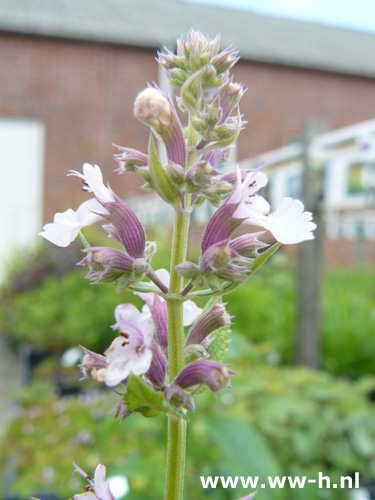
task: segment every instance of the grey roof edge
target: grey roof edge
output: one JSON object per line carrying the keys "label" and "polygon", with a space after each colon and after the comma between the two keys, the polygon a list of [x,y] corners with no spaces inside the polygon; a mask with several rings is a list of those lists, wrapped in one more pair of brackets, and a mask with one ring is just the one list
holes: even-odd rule
{"label": "grey roof edge", "polygon": [[192,26],[213,36],[221,31],[223,46],[232,44],[240,49],[242,59],[263,63],[282,65],[371,78],[375,78],[375,34],[265,16],[257,14],[183,2],[175,0],[136,0],[60,0],[0,0],[0,28],[2,32],[113,44],[147,48],[159,48],[164,45],[173,47],[177,38]]}

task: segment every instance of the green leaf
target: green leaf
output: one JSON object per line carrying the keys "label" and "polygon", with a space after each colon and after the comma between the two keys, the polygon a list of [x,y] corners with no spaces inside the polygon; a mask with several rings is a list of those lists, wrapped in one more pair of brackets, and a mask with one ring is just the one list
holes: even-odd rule
{"label": "green leaf", "polygon": [[177,206],[181,206],[181,202],[179,197],[164,169],[159,159],[156,151],[152,133],[150,137],[148,152],[149,160],[149,166],[152,183],[156,191],[163,200],[172,205]]}
{"label": "green leaf", "polygon": [[223,362],[226,356],[229,345],[231,342],[230,336],[231,334],[231,328],[228,324],[214,331],[214,339],[209,348],[208,351],[210,355],[210,359],[219,362]]}
{"label": "green leaf", "polygon": [[[224,458],[223,469],[226,475],[253,476],[259,476],[259,484],[263,483],[268,484],[267,477],[282,476],[281,467],[264,437],[249,423],[245,423],[236,419],[217,417],[207,420],[207,430],[216,444],[221,447]],[[280,500],[284,498],[282,490],[276,488],[272,489],[267,486],[264,491],[266,500]],[[233,499],[250,492],[237,487],[234,493]]]}
{"label": "green leaf", "polygon": [[252,274],[262,266],[268,259],[272,254],[276,252],[281,245],[281,243],[276,243],[260,254],[254,261],[251,266],[251,270]]}
{"label": "green leaf", "polygon": [[135,375],[131,373],[127,386],[127,392],[124,397],[124,402],[130,410],[140,413],[144,416],[149,418],[157,416],[161,413],[165,413],[180,418],[187,419],[186,415],[181,411],[175,408],[165,400],[162,392],[158,392],[151,386]]}

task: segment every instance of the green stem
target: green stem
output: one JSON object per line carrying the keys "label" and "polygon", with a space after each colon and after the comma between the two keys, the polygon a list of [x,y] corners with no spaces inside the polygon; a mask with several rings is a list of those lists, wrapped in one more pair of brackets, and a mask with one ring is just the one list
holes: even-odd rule
{"label": "green stem", "polygon": [[[179,298],[183,287],[183,278],[176,273],[175,266],[186,260],[187,244],[189,221],[189,213],[185,212],[178,212],[175,217],[172,246],[171,271],[171,278],[169,290],[170,297],[167,296],[168,326],[168,330],[169,344],[168,348],[169,370],[169,380],[173,381],[174,379],[184,367],[184,339],[183,316],[183,301]],[[178,419],[170,416],[168,419],[168,439],[167,462],[165,500],[182,500],[183,496],[183,489],[185,465],[186,443],[186,421],[182,419]]]}
{"label": "green stem", "polygon": [[176,213],[175,220],[172,243],[172,251],[169,292],[167,296],[168,324],[169,346],[169,377],[171,382],[177,376],[184,366],[183,348],[184,340],[183,317],[183,302],[181,296],[181,292],[183,288],[183,278],[175,271],[175,267],[186,260],[188,232],[189,226],[189,213],[185,212]]}
{"label": "green stem", "polygon": [[[166,297],[168,318],[168,361],[169,379],[171,383],[184,367],[184,343],[183,310],[183,298],[181,294],[183,287],[183,278],[177,274],[174,267],[186,261],[190,215],[191,195],[186,195],[184,201],[185,211],[176,211],[173,232],[169,292]],[[168,438],[166,483],[164,500],[182,500],[185,470],[186,440],[186,420],[168,416]],[[197,135],[189,119],[187,142],[188,153],[186,169],[190,168],[196,159],[196,151],[195,147]]]}

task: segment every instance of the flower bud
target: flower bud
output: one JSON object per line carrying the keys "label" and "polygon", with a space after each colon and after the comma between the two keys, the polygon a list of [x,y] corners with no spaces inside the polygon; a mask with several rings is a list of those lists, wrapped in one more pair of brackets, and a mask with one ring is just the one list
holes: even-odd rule
{"label": "flower bud", "polygon": [[257,238],[265,232],[259,232],[257,233],[251,233],[243,235],[233,239],[229,242],[229,246],[231,250],[244,257],[251,258],[256,258],[259,249],[269,246],[261,241]]}
{"label": "flower bud", "polygon": [[134,114],[137,119],[145,123],[154,129],[159,134],[161,134],[162,126],[166,126],[170,125],[172,120],[171,113],[171,108],[168,99],[164,96],[162,92],[155,88],[150,87],[140,92],[136,98],[134,105]]}
{"label": "flower bud", "polygon": [[184,186],[185,182],[185,172],[184,168],[179,165],[175,163],[172,163],[167,165],[166,170],[169,178],[174,185],[179,188],[179,192],[181,189]]}
{"label": "flower bud", "polygon": [[178,385],[183,389],[187,389],[199,385],[204,384],[208,386],[212,392],[216,392],[229,386],[230,376],[237,374],[232,371],[225,365],[216,361],[204,360],[198,360],[187,365],[174,380],[173,385]]}
{"label": "flower bud", "polygon": [[115,405],[110,413],[114,413],[114,418],[116,421],[118,418],[121,422],[123,421],[133,414],[134,412],[128,408],[127,407],[123,401],[122,397]]}
{"label": "flower bud", "polygon": [[193,127],[199,134],[203,135],[203,134],[205,130],[205,123],[203,119],[191,116],[190,117],[191,123]]}
{"label": "flower bud", "polygon": [[[206,250],[201,257],[200,262],[200,268],[206,279],[215,276],[222,279],[232,281],[241,281],[245,279],[250,272],[249,266],[253,260],[243,256],[242,256],[232,249],[228,241],[223,241],[213,245]],[[214,289],[218,288],[215,284]]]}
{"label": "flower bud", "polygon": [[148,265],[145,259],[141,258],[133,260],[132,269],[131,282],[137,282],[141,280],[144,276],[148,269]]}
{"label": "flower bud", "polygon": [[236,63],[239,59],[239,51],[233,47],[229,47],[218,54],[212,59],[211,63],[215,68],[218,74],[222,73],[231,69]]}
{"label": "flower bud", "polygon": [[242,85],[238,83],[234,82],[230,82],[228,87],[228,99],[233,109],[236,105],[237,105],[243,96],[244,92],[244,89]]}
{"label": "flower bud", "polygon": [[198,162],[191,167],[186,174],[186,179],[193,191],[199,191],[210,185],[214,176],[219,174],[208,162],[203,160]]}
{"label": "flower bud", "polygon": [[142,166],[144,169],[148,164],[148,156],[145,154],[135,149],[131,148],[127,148],[113,144],[121,153],[114,154],[113,157],[116,162],[118,162],[119,166],[115,171],[120,174],[124,172],[138,172]]}
{"label": "flower bud", "polygon": [[84,259],[80,261],[77,265],[83,266],[87,265],[89,268],[89,272],[86,277],[96,284],[103,283],[109,283],[117,280],[125,274],[127,276],[132,273],[133,259],[120,250],[103,247],[93,247],[88,249],[82,250],[87,254]]}
{"label": "flower bud", "polygon": [[168,402],[173,406],[177,408],[181,408],[181,407],[185,408],[193,413],[195,410],[195,406],[193,397],[187,393],[180,387],[177,385],[173,384],[165,390],[165,397]]}
{"label": "flower bud", "polygon": [[202,99],[203,93],[202,84],[200,80],[200,74],[198,73],[189,77],[184,84],[181,89],[181,100],[184,107],[188,110],[194,115],[196,115],[198,110],[197,111],[198,102]]}
{"label": "flower bud", "polygon": [[149,305],[150,310],[155,326],[155,336],[159,345],[163,352],[167,355],[168,351],[168,328],[167,311],[167,307],[166,303],[163,299],[156,295],[154,295],[153,301]]}
{"label": "flower bud", "polygon": [[157,250],[157,246],[156,242],[152,242],[148,241],[146,242],[145,251],[145,256],[147,261],[150,261],[155,254]]}
{"label": "flower bud", "polygon": [[205,106],[204,113],[204,119],[206,131],[207,133],[217,125],[220,120],[222,116],[222,111],[220,108],[220,104],[216,100],[211,103],[212,104],[208,104]]}
{"label": "flower bud", "polygon": [[169,81],[171,86],[178,89],[183,85],[188,78],[190,74],[182,69],[176,68],[172,68],[174,69],[169,70],[167,74]]}
{"label": "flower bud", "polygon": [[205,348],[200,344],[190,344],[185,346],[184,351],[184,357],[186,362],[190,362],[202,359],[205,359],[209,357],[209,355]]}
{"label": "flower bud", "polygon": [[206,252],[202,255],[200,263],[200,267],[202,271],[208,273],[214,271],[214,272],[223,270],[227,268],[231,262],[231,261],[236,255],[230,248],[226,242],[222,242],[212,246],[208,248]]}
{"label": "flower bud", "polygon": [[228,183],[223,181],[218,181],[216,179],[212,186],[205,191],[205,196],[213,205],[218,206],[219,202],[225,197],[233,191],[233,186]]}
{"label": "flower bud", "polygon": [[152,384],[159,387],[163,387],[165,382],[166,370],[166,364],[167,366],[166,360],[163,354],[153,338],[151,344],[152,355],[152,359],[151,363],[150,368],[146,375]]}
{"label": "flower bud", "polygon": [[146,237],[144,229],[140,221],[132,209],[122,200],[115,195],[114,196],[114,202],[101,203],[108,211],[110,215],[105,217],[114,227],[116,231],[111,234],[115,236],[129,255],[134,258],[144,258],[145,254]]}
{"label": "flower bud", "polygon": [[[218,148],[214,149],[202,155],[201,160],[207,161],[207,162],[211,164],[212,167],[214,167],[219,163],[224,162],[222,161],[227,161],[229,153],[232,147],[233,146],[226,146],[228,147]],[[233,184],[234,184],[236,179],[235,177]]]}
{"label": "flower bud", "polygon": [[197,320],[192,327],[186,340],[185,345],[194,344],[198,344],[207,345],[207,339],[211,333],[212,333],[217,329],[230,323],[230,318],[225,309],[224,305],[220,304],[216,302],[202,315]]}
{"label": "flower bud", "polygon": [[200,80],[204,88],[208,88],[217,87],[220,83],[220,78],[217,78],[217,73],[215,68],[213,65],[209,64],[202,69],[200,73]]}
{"label": "flower bud", "polygon": [[[186,145],[182,126],[174,105],[170,98],[157,88],[150,88],[144,90],[137,96],[134,106],[134,113],[137,118],[151,127],[158,139],[163,142],[166,148],[169,163],[175,163],[185,168],[186,164]],[[152,161],[149,154],[149,164]],[[151,171],[151,177],[154,182],[154,180]]]}
{"label": "flower bud", "polygon": [[199,267],[195,264],[189,261],[187,261],[183,263],[176,266],[175,267],[176,272],[181,276],[185,278],[191,279],[201,274],[201,271]]}
{"label": "flower bud", "polygon": [[79,366],[83,375],[83,379],[89,378],[92,374],[93,370],[97,370],[102,368],[106,368],[108,364],[106,360],[105,356],[101,355],[82,347],[84,353],[84,357],[82,362]]}

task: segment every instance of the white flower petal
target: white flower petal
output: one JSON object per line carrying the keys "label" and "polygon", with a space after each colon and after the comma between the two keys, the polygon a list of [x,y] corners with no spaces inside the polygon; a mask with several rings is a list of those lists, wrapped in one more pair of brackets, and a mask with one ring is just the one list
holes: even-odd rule
{"label": "white flower petal", "polygon": [[[134,294],[140,297],[147,305],[147,306],[152,307],[154,300],[155,294],[151,292],[147,293],[143,292],[134,292]],[[144,311],[145,306],[144,305],[142,311]]]}
{"label": "white flower petal", "polygon": [[80,231],[81,227],[76,213],[71,209],[69,209],[64,212],[55,214],[53,223],[49,223],[43,226],[43,231],[38,234],[56,245],[62,247],[66,247],[76,238]]}
{"label": "white flower petal", "polygon": [[153,355],[151,349],[146,349],[143,355],[139,357],[138,361],[133,363],[131,369],[131,373],[132,373],[138,376],[147,373],[151,365]]}
{"label": "white flower petal", "polygon": [[76,212],[77,217],[80,223],[81,228],[88,226],[102,220],[102,215],[98,214],[108,215],[108,211],[94,198],[92,198],[82,203]]}
{"label": "white flower petal", "polygon": [[98,165],[93,165],[86,163],[83,166],[83,171],[85,180],[88,186],[95,196],[100,202],[111,202],[115,200],[114,196],[111,190],[106,187],[103,182],[103,178],[101,170]]}
{"label": "white flower petal", "polygon": [[183,326],[188,326],[192,324],[198,316],[202,313],[202,309],[197,306],[193,301],[189,300],[188,299],[185,303],[184,301],[183,310]]}
{"label": "white flower petal", "polygon": [[135,336],[139,330],[142,334],[146,345],[150,345],[154,332],[154,324],[148,311],[140,312],[133,304],[121,304],[115,308],[115,316],[117,323],[112,327],[118,329],[124,333],[128,333]]}
{"label": "white flower petal", "polygon": [[165,286],[169,287],[170,283],[170,274],[168,270],[162,268],[157,270],[156,269],[156,274]]}
{"label": "white flower petal", "polygon": [[141,339],[135,339],[129,338],[129,343],[125,343],[125,339],[123,337],[119,337],[114,340],[109,348],[106,352],[106,357],[108,364],[107,368],[101,369],[100,376],[105,382],[107,386],[112,387],[116,386],[129,376],[131,372],[137,375],[142,375],[148,371],[152,360],[152,351],[148,348],[143,348],[142,353],[139,349],[139,347],[144,347]]}
{"label": "white flower petal", "polygon": [[43,231],[38,234],[56,245],[62,247],[67,247],[78,235],[81,229],[102,219],[102,216],[98,213],[105,215],[108,213],[96,199],[94,198],[86,201],[79,206],[76,212],[72,209],[69,209],[62,213],[57,213],[55,214],[53,223],[49,223],[43,226]]}
{"label": "white flower petal", "polygon": [[78,494],[74,495],[73,499],[76,500],[98,500],[96,495],[92,492],[84,492],[86,493]]}
{"label": "white flower petal", "polygon": [[312,214],[309,212],[304,212],[304,205],[298,200],[294,200],[291,198],[285,198],[278,206],[275,211],[265,218],[261,225],[272,233],[276,240],[284,244],[295,244],[306,240],[315,239],[312,231],[316,228],[316,224],[312,222]]}
{"label": "white flower petal", "polygon": [[113,498],[108,487],[105,480],[106,472],[106,467],[100,463],[96,468],[94,476],[94,481],[95,493],[99,500],[112,500]]}
{"label": "white flower petal", "polygon": [[[258,195],[254,195],[239,204],[233,215],[234,218],[242,219],[246,219],[250,218],[268,214],[270,210],[270,206],[268,202],[262,196]],[[251,221],[248,222],[251,223]]]}

